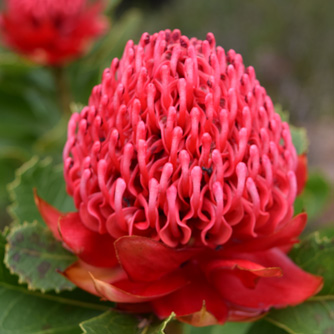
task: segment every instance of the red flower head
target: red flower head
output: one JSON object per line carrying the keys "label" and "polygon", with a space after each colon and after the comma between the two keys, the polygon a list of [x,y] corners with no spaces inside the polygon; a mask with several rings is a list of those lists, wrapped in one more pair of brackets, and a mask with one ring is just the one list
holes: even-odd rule
{"label": "red flower head", "polygon": [[94,5],[90,5],[88,0],[4,0],[5,11],[0,14],[0,32],[3,42],[9,47],[38,63],[52,65],[59,65],[83,53],[89,42],[104,31],[107,25],[106,21],[100,14],[102,8],[102,4],[101,0],[97,0]]}
{"label": "red flower head", "polygon": [[223,48],[216,46],[213,34],[209,33],[205,41],[185,37],[177,30],[168,30],[152,35],[144,34],[137,46],[129,40],[121,60],[114,59],[110,67],[104,71],[102,83],[94,88],[87,107],[78,114],[73,114],[68,127],[68,138],[64,150],[64,171],[68,193],[73,196],[78,212],[63,215],[36,196],[40,211],[56,237],[81,259],[65,271],[64,275],[80,287],[109,300],[116,302],[119,308],[135,311],[154,311],[161,319],[173,312],[182,320],[197,325],[203,325],[248,319],[258,317],[270,308],[298,304],[318,291],[322,284],[322,279],[304,272],[287,257],[286,252],[296,241],[306,222],[306,214],[293,217],[293,203],[297,192],[296,169],[298,160],[287,123],[282,122],[264,88],[260,86],[252,67],[245,68],[241,56],[231,49],[226,55]]}

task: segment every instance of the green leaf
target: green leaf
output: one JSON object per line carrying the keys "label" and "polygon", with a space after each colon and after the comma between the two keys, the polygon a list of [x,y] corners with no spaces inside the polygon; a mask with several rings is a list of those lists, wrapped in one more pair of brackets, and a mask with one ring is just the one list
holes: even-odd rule
{"label": "green leaf", "polygon": [[[269,334],[267,333],[274,334],[286,334],[287,332],[281,328],[265,320],[266,318],[259,321],[256,321],[245,334]],[[237,333],[238,332],[234,333],[237,334]]]}
{"label": "green leaf", "polygon": [[309,143],[307,136],[307,132],[305,128],[295,126],[290,124],[289,121],[289,112],[284,110],[280,104],[276,104],[275,106],[275,110],[280,116],[282,121],[285,122],[289,123],[289,125],[292,138],[292,141],[296,149],[298,155],[300,155],[306,153],[308,149]]}
{"label": "green leaf", "polygon": [[296,149],[298,155],[300,155],[306,153],[308,150],[309,143],[307,135],[307,132],[305,128],[293,126],[294,125],[290,125],[290,130],[292,138],[292,141]]}
{"label": "green leaf", "polygon": [[314,232],[297,244],[289,254],[296,264],[308,272],[324,277],[324,285],[319,294],[322,295],[334,295],[334,269],[333,265],[334,253],[334,228],[331,228]]}
{"label": "green leaf", "polygon": [[53,166],[52,159],[46,158],[40,161],[37,157],[33,157],[32,159],[20,167],[16,172],[16,178],[8,187],[10,197],[13,204],[10,206],[9,211],[16,224],[23,224],[25,221],[32,222],[36,220],[45,226],[35,204],[33,196],[33,189],[36,188],[38,193],[42,198],[50,203],[61,211],[65,212],[74,210],[72,198],[67,195],[65,189],[65,183],[63,177],[62,165]]}
{"label": "green leaf", "polygon": [[97,83],[101,82],[101,76],[104,69],[110,66],[111,62],[114,57],[121,57],[124,51],[124,47],[128,40],[137,36],[142,18],[141,12],[135,8],[131,8],[124,13],[119,19],[111,22],[111,27],[106,35],[100,41],[96,43],[91,52],[85,56],[69,65],[67,69],[68,77],[71,82],[72,93],[74,97],[74,101],[87,105],[87,100],[91,93],[92,89]]}
{"label": "green leaf", "polygon": [[87,320],[80,324],[80,326],[84,332],[82,334],[120,334],[118,333],[127,334],[165,334],[164,330],[168,323],[173,319],[173,315],[164,321],[158,323],[152,322],[152,319],[136,317],[136,316],[125,314],[115,311],[108,311],[92,319]]}
{"label": "green leaf", "polygon": [[98,64],[100,70],[110,66],[111,61],[115,57],[121,57],[123,53],[125,45],[129,39],[133,38],[133,36],[137,33],[137,30],[142,19],[142,14],[139,9],[135,8],[131,8],[124,13],[117,21],[113,22],[111,28],[108,33],[101,42],[91,54],[81,60],[82,63],[95,67],[95,69]]}
{"label": "green leaf", "polygon": [[279,114],[281,118],[282,121],[285,122],[289,122],[289,118],[290,116],[288,111],[284,110],[281,104],[275,104],[274,106],[275,112]]}
{"label": "green leaf", "polygon": [[23,63],[20,58],[16,57],[14,53],[6,53],[5,59],[10,59],[11,64],[2,62],[4,54],[0,54],[0,91],[1,111],[0,134],[0,165],[3,165],[3,158],[10,159],[9,153],[15,152],[11,163],[14,167],[0,179],[0,188],[5,189],[7,183],[11,181],[14,177],[14,171],[25,161],[31,157],[34,150],[34,142],[42,135],[50,130],[59,119],[59,112],[53,86],[53,79],[48,73],[46,68],[38,67]]}
{"label": "green leaf", "polygon": [[61,117],[58,123],[56,123],[54,127],[45,133],[36,140],[34,144],[34,147],[38,153],[38,155],[45,153],[49,155],[56,156],[60,156],[60,152],[62,152],[64,144],[66,140],[67,132],[67,126],[69,119],[69,115],[66,114]]}
{"label": "green leaf", "polygon": [[[12,285],[16,285],[18,284],[18,280],[16,276],[11,275],[9,271],[6,267],[3,262],[5,251],[6,240],[4,236],[0,233],[0,278],[0,282],[5,282]],[[1,302],[1,297],[0,299],[0,304]]]}
{"label": "green leaf", "polygon": [[266,318],[266,320],[286,331],[287,333],[294,334],[329,334],[334,333],[334,297],[330,298],[322,298],[317,301],[309,301],[297,306],[271,312]]}
{"label": "green leaf", "polygon": [[115,10],[117,6],[121,3],[122,0],[109,0],[107,3],[106,11],[110,12]]}
{"label": "green leaf", "polygon": [[58,291],[73,289],[74,285],[63,277],[57,270],[62,271],[76,260],[76,257],[63,248],[61,244],[53,236],[49,229],[42,227],[36,223],[30,224],[26,224],[12,228],[7,237],[8,243],[6,247],[5,263],[11,272],[18,275],[20,283],[27,283],[29,289],[35,290],[37,289],[43,292],[50,290]]}
{"label": "green leaf", "polygon": [[9,203],[8,193],[5,185],[12,181],[13,177],[13,172],[18,166],[22,165],[23,161],[18,156],[16,159],[15,154],[18,151],[13,147],[11,152],[7,156],[5,151],[0,143],[0,173],[1,177],[0,186],[0,209],[1,215],[0,228],[1,231],[8,222],[9,224],[10,218],[6,213],[6,208]]}
{"label": "green leaf", "polygon": [[108,311],[92,319],[87,320],[80,324],[80,328],[81,327],[85,334],[97,334],[101,333],[108,334],[116,334],[120,333],[125,334],[132,334],[138,332],[138,322],[136,318],[130,315],[126,315],[116,312]]}
{"label": "green leaf", "polygon": [[297,197],[294,205],[296,214],[301,212],[305,210],[308,214],[309,219],[313,218],[323,211],[324,207],[327,203],[330,193],[330,188],[329,184],[321,173],[314,172],[310,173],[305,187],[301,195]]}
{"label": "green leaf", "polygon": [[11,275],[2,260],[4,255],[5,247],[5,239],[0,233],[0,334],[81,334],[79,323],[86,319],[94,317],[100,314],[108,308],[101,303],[80,300],[75,292],[66,292],[58,294],[51,293],[45,294],[35,291],[28,290],[25,285],[19,285],[16,276]]}
{"label": "green leaf", "polygon": [[235,323],[229,322],[221,326],[213,326],[211,333],[212,334],[246,334],[251,325],[251,323],[247,322],[243,322]]}
{"label": "green leaf", "polygon": [[222,325],[218,325],[206,327],[194,327],[190,325],[184,325],[184,334],[248,334],[248,330],[252,324],[253,323],[245,322],[238,322],[240,323],[233,322],[229,322]]}
{"label": "green leaf", "polygon": [[161,322],[160,321],[156,321],[152,323],[146,322],[142,320],[139,324],[139,326],[138,326],[141,330],[141,334],[165,334],[165,330],[167,326],[173,324],[179,325],[183,326],[178,321],[174,320],[175,315],[172,313],[169,317]]}

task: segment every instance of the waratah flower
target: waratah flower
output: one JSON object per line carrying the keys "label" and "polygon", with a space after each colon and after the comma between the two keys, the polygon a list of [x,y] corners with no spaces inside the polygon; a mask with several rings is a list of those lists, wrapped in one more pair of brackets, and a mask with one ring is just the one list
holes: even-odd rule
{"label": "waratah flower", "polygon": [[4,8],[2,13],[0,13],[0,33],[3,43],[9,47],[38,63],[53,65],[58,65],[77,57],[84,52],[88,45],[92,40],[104,32],[107,25],[106,20],[101,16],[102,4],[101,0],[97,0],[92,4],[87,0],[4,0]]}
{"label": "waratah flower", "polygon": [[144,33],[138,45],[129,40],[121,60],[115,59],[103,74],[102,83],[94,87],[87,107],[72,116],[68,126],[68,137],[64,150],[64,172],[68,193],[73,196],[77,212],[63,214],[36,196],[36,201],[43,218],[57,238],[80,259],[64,271],[64,275],[78,286],[103,298],[117,303],[118,308],[136,312],[153,311],[159,318],[165,318],[173,311],[179,319],[197,325],[205,325],[256,318],[273,307],[279,308],[300,303],[318,291],[322,284],[322,279],[305,272],[293,263],[286,254],[296,241],[306,222],[306,214],[301,214],[293,218],[293,205],[297,190],[296,174],[298,158],[292,142],[288,124],[282,122],[265,90],[256,78],[253,67],[245,68],[241,55],[232,50],[226,53],[222,47],[216,47],[214,35],[209,33],[204,41],[182,36],[179,30],[167,30],[151,35]]}

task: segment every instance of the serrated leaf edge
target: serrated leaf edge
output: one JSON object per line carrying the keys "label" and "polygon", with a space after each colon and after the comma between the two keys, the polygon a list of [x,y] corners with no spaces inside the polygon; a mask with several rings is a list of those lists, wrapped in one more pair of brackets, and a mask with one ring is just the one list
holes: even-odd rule
{"label": "serrated leaf edge", "polygon": [[37,163],[41,163],[42,167],[44,167],[52,163],[52,159],[51,157],[47,157],[42,160],[39,159],[38,156],[33,156],[33,157],[22,165],[15,171],[15,175],[14,180],[7,185],[7,189],[9,196],[9,198],[12,203],[7,207],[7,211],[10,216],[13,220],[12,224],[14,225],[18,223],[19,223],[19,219],[17,215],[15,213],[15,209],[17,206],[17,198],[15,193],[15,189],[21,184],[22,179],[22,175],[30,169],[37,165]]}
{"label": "serrated leaf edge", "polygon": [[[7,232],[5,236],[7,242],[5,246],[4,264],[11,274],[17,276],[19,284],[26,284],[29,291],[40,291],[41,293],[45,293],[49,291],[54,291],[58,293],[65,291],[72,291],[75,287],[75,285],[66,287],[67,288],[61,289],[61,290],[57,288],[53,289],[49,289],[37,288],[32,285],[28,282],[25,279],[23,275],[14,271],[10,266],[8,260],[9,262],[9,258],[8,251],[9,253],[10,243],[8,242],[8,238],[18,230],[28,226],[32,226],[41,227],[39,223],[36,220],[31,223],[25,221],[22,225],[16,225],[9,229],[7,229]],[[44,229],[47,230],[47,228]]]}

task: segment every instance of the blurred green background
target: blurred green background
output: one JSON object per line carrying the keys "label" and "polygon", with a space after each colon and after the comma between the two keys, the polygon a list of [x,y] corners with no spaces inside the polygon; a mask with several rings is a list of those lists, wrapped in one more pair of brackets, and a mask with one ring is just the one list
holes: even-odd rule
{"label": "blurred green background", "polygon": [[[322,171],[332,183],[334,179],[334,111],[334,2],[330,0],[317,1],[313,0],[256,0],[252,1],[230,0],[203,0],[125,1],[109,0],[107,12],[111,22],[111,28],[107,35],[98,41],[87,55],[67,66],[65,75],[68,82],[68,89],[75,103],[71,107],[75,109],[86,104],[92,87],[99,82],[102,70],[109,65],[113,57],[120,57],[126,41],[132,39],[137,42],[141,34],[146,31],[153,33],[162,29],[170,29],[179,28],[183,34],[204,39],[208,31],[215,33],[217,44],[222,46],[227,50],[231,48],[242,54],[246,66],[253,65],[260,81],[274,101],[282,106],[283,110],[289,111],[292,123],[307,128],[310,140],[309,155],[310,166]],[[34,155],[42,156],[51,154],[56,162],[61,162],[61,153],[66,133],[66,117],[62,116],[62,108],[57,97],[57,87],[54,75],[50,69],[34,65],[6,49],[0,49],[0,195],[1,225],[8,223],[9,219],[5,209],[9,201],[5,185],[14,179],[14,170]],[[333,211],[329,202],[323,213],[323,221],[332,217]]]}

